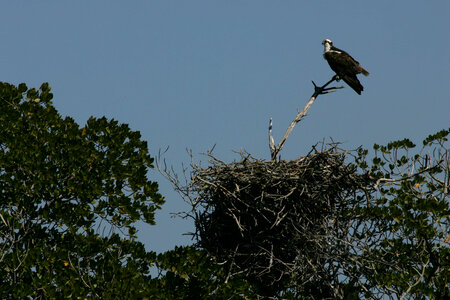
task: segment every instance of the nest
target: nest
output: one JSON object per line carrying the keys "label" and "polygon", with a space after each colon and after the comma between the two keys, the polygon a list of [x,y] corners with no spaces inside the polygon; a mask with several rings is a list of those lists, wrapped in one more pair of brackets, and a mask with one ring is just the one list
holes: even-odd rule
{"label": "nest", "polygon": [[[362,200],[360,187],[365,186],[368,177],[357,174],[354,166],[345,163],[345,154],[333,148],[328,150],[316,151],[298,159],[290,161],[262,161],[247,157],[240,161],[229,164],[216,160],[207,168],[194,168],[191,185],[197,197],[196,202],[202,208],[197,210],[195,219],[197,243],[220,263],[228,264],[231,274],[242,274],[258,287],[259,292],[264,295],[273,295],[294,281],[309,280],[313,274],[317,275],[328,265],[333,252],[339,256],[337,243],[347,233],[345,218],[351,211],[353,205]],[[323,277],[330,273],[323,270]]]}

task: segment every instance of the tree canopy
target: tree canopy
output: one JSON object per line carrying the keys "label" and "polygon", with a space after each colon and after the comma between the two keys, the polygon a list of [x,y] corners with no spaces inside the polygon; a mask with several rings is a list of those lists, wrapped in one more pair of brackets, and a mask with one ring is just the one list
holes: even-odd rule
{"label": "tree canopy", "polygon": [[196,221],[196,243],[158,254],[145,248],[136,235],[136,221],[153,225],[155,213],[165,203],[157,184],[148,177],[154,162],[140,133],[117,121],[92,117],[82,126],[69,117],[62,117],[51,102],[53,96],[47,83],[36,89],[0,82],[0,269],[0,298],[180,299],[251,299],[264,298],[313,299],[396,299],[419,298],[442,299],[449,296],[450,269],[449,204],[450,173],[448,137],[450,130],[443,130],[427,137],[419,147],[407,139],[373,147],[373,151],[362,149],[347,152],[336,145],[316,147],[308,154],[295,161],[263,161],[246,154],[238,162],[226,163],[210,156],[210,165],[206,168],[193,164],[187,186],[180,183],[174,173],[166,172],[175,187],[193,209],[185,214]]}
{"label": "tree canopy", "polygon": [[24,83],[16,87],[7,83],[0,83],[0,242],[1,248],[0,267],[3,271],[0,276],[1,298],[24,298],[28,296],[36,298],[96,296],[109,299],[112,295],[135,295],[137,275],[148,274],[149,266],[146,260],[151,253],[146,252],[143,245],[135,239],[135,222],[141,220],[149,224],[154,224],[154,212],[165,202],[158,192],[158,185],[147,178],[147,170],[153,167],[153,159],[149,156],[147,143],[141,140],[140,132],[133,131],[125,124],[103,118],[90,118],[82,128],[70,117],[63,118],[52,104],[52,94],[46,82],[38,89],[28,89]]}
{"label": "tree canopy", "polygon": [[179,182],[176,175],[165,169],[167,176],[179,192],[192,206],[192,210],[185,215],[195,220],[197,246],[203,249],[218,263],[228,270],[226,276],[243,275],[250,282],[253,292],[259,297],[278,297],[298,299],[382,299],[386,298],[403,299],[407,297],[441,299],[449,295],[449,215],[450,155],[447,143],[450,130],[443,130],[426,138],[420,148],[407,139],[390,143],[385,146],[375,145],[372,153],[362,148],[355,151],[341,150],[336,143],[315,148],[307,155],[292,161],[266,161],[256,159],[244,152],[240,161],[226,163],[209,154],[210,164],[207,168],[194,164],[190,182],[186,186]]}

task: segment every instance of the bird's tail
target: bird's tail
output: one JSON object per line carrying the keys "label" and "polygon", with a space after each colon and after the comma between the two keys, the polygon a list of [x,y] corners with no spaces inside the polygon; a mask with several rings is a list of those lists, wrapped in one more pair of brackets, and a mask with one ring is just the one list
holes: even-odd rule
{"label": "bird's tail", "polygon": [[354,91],[360,95],[361,93],[364,89],[363,87],[357,78],[355,74],[355,76],[351,76],[345,75],[347,76],[343,76],[342,78]]}
{"label": "bird's tail", "polygon": [[368,76],[370,73],[368,71],[361,67],[361,72],[364,76]]}

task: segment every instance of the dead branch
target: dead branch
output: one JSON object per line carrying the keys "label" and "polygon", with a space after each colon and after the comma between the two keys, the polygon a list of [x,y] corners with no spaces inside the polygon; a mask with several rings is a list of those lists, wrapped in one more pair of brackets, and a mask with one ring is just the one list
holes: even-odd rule
{"label": "dead branch", "polygon": [[341,86],[325,88],[334,81],[338,79],[336,75],[325,84],[319,88],[312,80],[314,87],[314,92],[313,94],[302,111],[298,112],[297,116],[296,116],[287,129],[284,135],[279,144],[275,146],[273,137],[272,132],[272,118],[270,118],[269,129],[269,146],[272,160],[276,160],[279,153],[283,147],[288,137],[295,126],[305,116],[307,112],[314,102],[319,95],[326,94],[345,87]]}

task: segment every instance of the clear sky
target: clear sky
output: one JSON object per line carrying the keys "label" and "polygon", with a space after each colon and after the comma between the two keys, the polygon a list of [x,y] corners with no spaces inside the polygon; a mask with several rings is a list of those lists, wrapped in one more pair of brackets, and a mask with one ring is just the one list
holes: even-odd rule
{"label": "clear sky", "polygon": [[[269,118],[273,117],[275,142],[279,141],[286,128],[313,92],[311,80],[324,84],[333,74],[322,56],[322,39],[332,39],[335,46],[347,51],[371,73],[360,80],[366,89],[360,97],[349,87],[318,98],[303,121],[297,125],[281,153],[283,159],[293,159],[307,153],[315,143],[331,137],[349,150],[361,145],[369,149],[375,143],[383,144],[407,137],[418,143],[429,134],[450,126],[450,1],[263,1],[108,1],[2,1],[0,8],[0,80],[16,84],[24,82],[30,87],[39,87],[42,82],[50,82],[54,95],[54,103],[61,114],[71,116],[82,126],[90,116],[114,118],[141,132],[153,156],[169,145],[166,161],[179,170],[181,163],[190,163],[186,148],[192,149],[196,159],[206,161],[200,154],[215,145],[215,156],[228,162],[239,158],[232,150],[246,150],[254,156],[263,159],[270,159],[267,131]],[[163,209],[157,213],[156,226],[140,225],[140,238],[149,250],[164,251],[179,245],[191,243],[190,238],[181,234],[194,230],[192,222],[170,218],[168,214],[188,208],[165,179],[153,169],[148,176],[160,184],[160,192],[167,198]]]}

